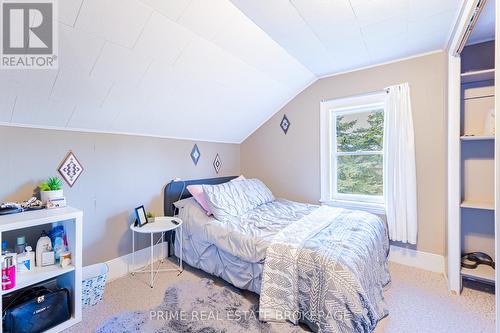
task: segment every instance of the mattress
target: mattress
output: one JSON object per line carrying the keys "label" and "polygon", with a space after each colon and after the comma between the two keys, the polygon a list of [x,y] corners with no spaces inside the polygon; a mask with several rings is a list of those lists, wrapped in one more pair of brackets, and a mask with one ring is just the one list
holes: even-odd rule
{"label": "mattress", "polygon": [[[178,217],[183,220],[183,259],[187,264],[219,277],[239,288],[249,290],[256,293],[260,293],[263,267],[266,251],[275,235],[286,227],[301,219],[318,208],[318,206],[279,199],[262,205],[237,218],[222,222],[206,214],[193,198],[188,198],[177,202],[176,206],[179,210]],[[180,254],[180,233],[176,233],[175,253],[178,258]]]}

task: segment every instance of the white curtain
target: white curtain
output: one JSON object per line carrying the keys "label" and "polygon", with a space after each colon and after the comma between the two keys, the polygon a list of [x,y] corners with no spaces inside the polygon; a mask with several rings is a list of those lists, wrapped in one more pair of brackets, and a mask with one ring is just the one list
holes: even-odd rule
{"label": "white curtain", "polygon": [[414,133],[410,93],[410,88],[408,82],[403,84],[395,85],[387,88],[388,93],[386,98],[385,109],[384,134],[384,196],[386,208],[386,213],[390,239],[407,243],[416,244],[417,240],[417,199],[415,154]]}

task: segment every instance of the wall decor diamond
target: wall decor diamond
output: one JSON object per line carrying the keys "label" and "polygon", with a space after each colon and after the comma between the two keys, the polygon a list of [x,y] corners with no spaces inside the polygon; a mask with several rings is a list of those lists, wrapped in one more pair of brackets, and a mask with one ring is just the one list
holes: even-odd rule
{"label": "wall decor diamond", "polygon": [[197,165],[198,162],[201,155],[201,154],[198,148],[197,144],[195,144],[192,150],[190,155],[192,160],[195,165]]}
{"label": "wall decor diamond", "polygon": [[220,159],[219,154],[217,154],[214,160],[213,165],[216,172],[218,174],[222,165],[222,163]]}
{"label": "wall decor diamond", "polygon": [[84,170],[83,167],[71,150],[62,162],[58,170],[62,177],[67,182],[70,187],[72,187]]}
{"label": "wall decor diamond", "polygon": [[280,124],[281,129],[284,131],[285,135],[286,135],[291,124],[289,120],[286,115],[284,115]]}

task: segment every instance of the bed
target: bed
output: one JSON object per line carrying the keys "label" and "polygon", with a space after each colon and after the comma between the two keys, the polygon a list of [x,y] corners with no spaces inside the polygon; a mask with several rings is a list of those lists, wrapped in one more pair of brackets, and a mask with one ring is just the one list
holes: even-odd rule
{"label": "bed", "polygon": [[[178,215],[183,221],[183,258],[186,263],[223,279],[237,287],[260,294],[259,318],[268,321],[279,321],[304,322],[317,332],[372,332],[378,321],[388,314],[383,299],[383,288],[391,281],[386,263],[389,247],[385,223],[375,216],[364,212],[300,203],[282,199],[276,199],[263,183],[257,180],[240,181],[233,177],[218,178],[172,182],[165,187],[165,215]],[[214,215],[209,217],[186,189],[188,185],[202,185]],[[176,256],[180,249],[179,235],[175,235],[174,245]]]}

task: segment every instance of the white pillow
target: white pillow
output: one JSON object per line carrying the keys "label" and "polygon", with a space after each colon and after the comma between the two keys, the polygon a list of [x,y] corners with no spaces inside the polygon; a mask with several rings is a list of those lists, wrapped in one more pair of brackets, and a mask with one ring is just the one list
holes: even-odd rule
{"label": "white pillow", "polygon": [[178,217],[183,220],[184,224],[194,220],[198,221],[199,220],[203,220],[210,217],[207,216],[205,211],[193,197],[189,197],[178,201],[173,204],[178,210],[177,218]]}

